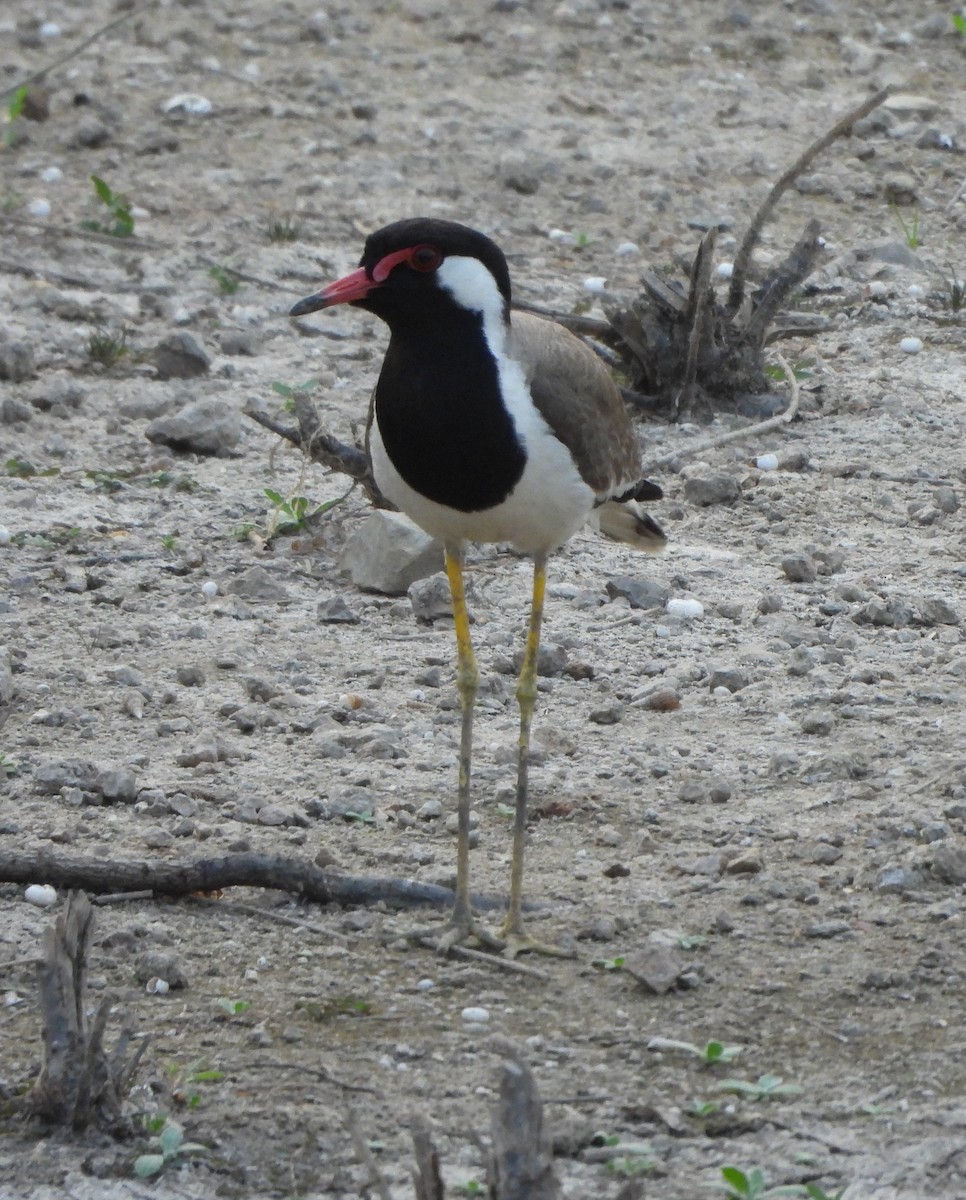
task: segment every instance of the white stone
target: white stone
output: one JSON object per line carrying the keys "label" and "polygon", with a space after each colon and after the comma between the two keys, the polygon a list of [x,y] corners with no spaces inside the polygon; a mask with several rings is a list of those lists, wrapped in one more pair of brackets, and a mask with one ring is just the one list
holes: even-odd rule
{"label": "white stone", "polygon": [[606,291],[607,281],[605,277],[596,276],[592,277],[588,277],[584,280],[583,285],[584,290],[596,294],[601,294]]}
{"label": "white stone", "polygon": [[27,205],[27,210],[30,216],[41,219],[45,219],[51,215],[51,204],[46,198],[38,197],[29,201]]}
{"label": "white stone", "polygon": [[63,172],[58,166],[50,166],[43,169],[40,173],[40,179],[46,183],[55,183],[60,182],[63,178]]}
{"label": "white stone", "polygon": [[49,907],[57,901],[57,892],[51,885],[28,885],[24,893],[24,898],[28,903],[38,907],[45,908]]}
{"label": "white stone", "polygon": [[209,580],[202,584],[201,589],[202,594],[209,599],[214,598],[218,592],[218,585],[215,581]]}
{"label": "white stone", "polygon": [[923,341],[917,337],[911,336],[907,336],[902,339],[900,343],[900,348],[903,353],[912,355],[920,353],[923,348]]}
{"label": "white stone", "polygon": [[730,262],[721,262],[715,270],[715,273],[718,278],[725,279],[731,279],[733,275],[734,264]]}
{"label": "white stone", "polygon": [[198,94],[182,93],[172,97],[163,104],[163,112],[170,113],[176,111],[181,111],[191,115],[209,115],[213,108],[212,102],[207,98]]}
{"label": "white stone", "polygon": [[779,461],[777,455],[770,453],[765,453],[757,457],[756,461],[756,465],[759,470],[766,471],[772,471],[777,469]]}
{"label": "white stone", "polygon": [[575,235],[571,233],[558,228],[553,228],[547,233],[550,240],[562,245],[571,246],[575,245],[577,240]]}
{"label": "white stone", "polygon": [[461,1016],[465,1022],[473,1024],[483,1024],[488,1022],[490,1018],[489,1010],[483,1007],[473,1006],[469,1006],[462,1009]]}
{"label": "white stone", "polygon": [[700,617],[704,614],[703,605],[697,600],[685,598],[672,598],[667,601],[666,610],[669,615],[688,620]]}
{"label": "white stone", "polygon": [[630,257],[640,253],[640,248],[637,243],[630,241],[624,241],[617,246],[616,253],[619,257]]}
{"label": "white stone", "polygon": [[0,526],[0,545],[4,546],[10,544],[12,536],[10,530],[4,526]]}

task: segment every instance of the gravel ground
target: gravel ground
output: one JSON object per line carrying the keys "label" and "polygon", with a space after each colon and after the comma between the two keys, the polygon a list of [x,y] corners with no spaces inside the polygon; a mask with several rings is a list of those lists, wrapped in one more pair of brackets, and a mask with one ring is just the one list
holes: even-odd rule
{"label": "gravel ground", "polygon": [[[285,415],[273,383],[312,381],[326,428],[347,441],[362,420],[386,335],[366,314],[341,309],[294,326],[289,304],[355,264],[366,232],[403,215],[441,215],[481,226],[507,249],[519,299],[565,311],[595,299],[585,279],[630,297],[645,266],[680,276],[710,222],[725,265],[770,185],[807,145],[881,85],[899,93],[821,157],[781,203],[761,242],[759,265],[781,258],[813,215],[821,221],[827,252],[796,307],[828,318],[824,332],[779,347],[802,374],[802,408],[790,427],[696,453],[698,444],[747,420],[722,412],[710,428],[643,420],[642,438],[667,497],[654,511],[672,542],[656,561],[581,532],[553,559],[545,636],[556,672],[541,681],[527,878],[540,935],[574,945],[575,959],[528,961],[539,975],[408,947],[400,935],[425,918],[378,907],[313,906],[276,891],[234,889],[219,901],[139,901],[100,908],[89,985],[112,1002],[111,1037],[126,1019],[150,1038],[130,1112],[177,1120],[206,1151],[137,1182],[132,1163],[152,1140],[52,1133],[0,1116],[0,1197],[352,1197],[370,1194],[345,1123],[353,1111],[397,1200],[411,1197],[409,1121],[415,1111],[432,1121],[452,1196],[486,1170],[472,1131],[488,1132],[505,1036],[522,1049],[543,1096],[564,1197],[615,1198],[628,1171],[646,1167],[648,1194],[693,1200],[730,1164],[855,1200],[959,1200],[966,1192],[963,900],[966,886],[966,609],[964,316],[950,283],[966,273],[964,41],[943,6],[681,2],[439,3],[147,5],[134,12],[95,0],[43,9],[44,25],[0,11],[0,86],[12,86],[120,16],[116,26],[48,75],[49,119],[11,125],[0,156],[0,721],[0,850],[170,864],[243,851],[294,856],[348,873],[451,884],[458,719],[448,622],[419,622],[410,599],[360,592],[339,569],[340,553],[372,513],[358,492],[295,534],[282,533],[269,490],[318,505],[345,495],[348,480],[324,473],[242,414],[250,402]],[[472,608],[484,682],[478,721],[474,888],[505,895],[516,724],[512,662],[525,630],[530,564],[491,547],[472,554]],[[42,1041],[33,960],[53,913],[0,884],[0,1084],[16,1095],[37,1071]],[[118,220],[93,194],[92,175],[131,200],[135,237],[93,236],[81,223]],[[732,1063],[715,1065],[651,1039],[744,1047]],[[124,332],[127,354],[106,368],[90,352]],[[665,974],[659,995],[639,979]]]}

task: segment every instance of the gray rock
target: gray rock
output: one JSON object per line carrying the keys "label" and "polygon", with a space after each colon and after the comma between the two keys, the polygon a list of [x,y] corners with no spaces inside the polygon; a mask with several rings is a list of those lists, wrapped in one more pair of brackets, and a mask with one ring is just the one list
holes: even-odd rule
{"label": "gray rock", "polygon": [[808,735],[819,736],[828,736],[833,730],[835,723],[835,719],[832,713],[824,711],[808,714],[803,717],[801,724],[802,731]]}
{"label": "gray rock", "polygon": [[[537,668],[537,675],[544,678],[553,678],[561,675],[567,666],[568,658],[568,652],[564,646],[554,643],[540,644],[538,653]],[[514,654],[512,661],[513,674],[518,675],[522,668],[525,651],[519,648]]]}
{"label": "gray rock", "polygon": [[12,658],[6,646],[0,646],[0,705],[7,705],[11,703],[15,693],[13,675]]}
{"label": "gray rock", "polygon": [[959,510],[960,504],[957,494],[952,487],[944,486],[936,489],[932,497],[932,503],[938,510],[946,514],[952,514]]}
{"label": "gray rock", "polygon": [[932,870],[943,882],[953,885],[961,885],[966,884],[966,844],[948,844],[944,843],[936,846],[932,854]]}
{"label": "gray rock", "polygon": [[655,609],[663,609],[669,596],[669,588],[650,580],[623,576],[606,581],[606,590],[609,598],[622,597],[627,599],[631,608],[644,610]]}
{"label": "gray rock", "polygon": [[339,624],[358,624],[360,620],[359,616],[350,608],[345,599],[340,594],[318,603],[317,614],[320,623]]}
{"label": "gray rock", "polygon": [[201,343],[188,331],[178,331],[171,334],[156,346],[154,353],[155,364],[160,378],[193,378],[207,373],[211,365],[211,359]]}
{"label": "gray rock", "polygon": [[290,599],[289,593],[284,586],[271,576],[263,566],[253,566],[225,586],[224,591],[253,601],[278,603]]}
{"label": "gray rock", "polygon": [[145,436],[153,443],[166,445],[178,451],[215,455],[227,453],[238,444],[241,436],[241,423],[239,414],[233,407],[219,400],[207,399],[188,404],[180,412],[153,420],[146,429]]}
{"label": "gray rock", "polygon": [[816,922],[806,927],[804,931],[806,937],[817,939],[827,939],[852,934],[852,928],[849,922],[843,919],[834,919],[821,922]]}
{"label": "gray rock", "polygon": [[111,131],[107,125],[91,113],[82,117],[75,127],[69,139],[69,144],[74,148],[84,149],[99,148],[111,139]]}
{"label": "gray rock", "polygon": [[0,339],[0,378],[12,382],[21,382],[35,374],[35,362],[32,348],[23,341]]}
{"label": "gray rock", "polygon": [[119,768],[109,768],[98,773],[96,780],[96,787],[107,802],[132,803],[137,799],[138,792],[136,775],[133,770],[125,767]]}
{"label": "gray rock", "polygon": [[765,615],[780,611],[782,607],[782,599],[777,593],[764,593],[759,599],[757,603],[757,608],[760,613]]}
{"label": "gray rock", "polygon": [[903,628],[909,624],[913,616],[912,610],[902,602],[890,600],[884,601],[874,600],[869,602],[852,615],[852,620],[857,624],[866,624],[879,627]]}
{"label": "gray rock", "polygon": [[817,568],[811,557],[800,554],[793,554],[783,558],[781,564],[782,570],[788,580],[795,582],[812,583],[817,577]]}
{"label": "gray rock", "polygon": [[724,687],[734,693],[748,686],[749,680],[744,672],[736,668],[719,668],[712,672],[709,679],[709,690],[713,691],[719,687]]}
{"label": "gray rock", "polygon": [[740,852],[725,862],[724,868],[725,874],[732,875],[757,874],[763,870],[764,864],[761,852],[758,848],[750,847]]}
{"label": "gray rock", "polygon": [[961,623],[961,618],[954,606],[944,599],[937,597],[921,600],[919,605],[918,620],[921,625],[932,626],[939,624],[957,626]]}
{"label": "gray rock", "polygon": [[403,514],[379,510],[373,513],[349,538],[341,557],[341,565],[356,586],[363,590],[392,595],[403,595],[413,583],[441,571],[443,567],[443,545],[428,535]]}
{"label": "gray rock", "polygon": [[612,725],[620,722],[623,718],[625,709],[623,703],[616,701],[592,710],[589,714],[589,720],[594,723],[602,725]]}
{"label": "gray rock", "polygon": [[173,989],[182,989],[188,986],[188,978],[179,958],[171,952],[154,950],[148,950],[139,955],[134,966],[135,976],[139,983],[145,984],[152,978],[162,978]]}
{"label": "gray rock", "polygon": [[683,781],[677,792],[678,799],[684,803],[703,803],[708,797],[708,789],[704,781],[697,779]]}
{"label": "gray rock", "polygon": [[663,995],[676,985],[686,965],[669,946],[659,941],[650,941],[643,947],[624,955],[624,970],[651,992],[658,995]]}
{"label": "gray rock", "polygon": [[204,669],[196,665],[191,665],[181,664],[176,666],[175,672],[178,682],[185,687],[198,687],[203,685],[206,680]]}
{"label": "gray rock", "polygon": [[893,865],[882,869],[876,878],[875,891],[885,894],[901,894],[919,889],[922,885],[922,880],[915,870]]}
{"label": "gray rock", "polygon": [[721,503],[733,502],[740,496],[740,488],[737,480],[734,476],[721,472],[691,477],[685,481],[684,492],[686,499],[696,506],[705,507]]}
{"label": "gray rock", "polygon": [[32,411],[29,405],[15,397],[5,395],[0,401],[0,424],[8,425],[20,422],[29,422],[32,418]]}
{"label": "gray rock", "polygon": [[416,620],[426,623],[430,623],[438,619],[452,619],[453,614],[451,594],[448,579],[445,573],[437,573],[427,578],[417,580],[408,588],[407,592]]}
{"label": "gray rock", "polygon": [[257,352],[253,336],[249,331],[228,329],[222,332],[219,339],[219,345],[223,354],[231,356],[254,356]]}

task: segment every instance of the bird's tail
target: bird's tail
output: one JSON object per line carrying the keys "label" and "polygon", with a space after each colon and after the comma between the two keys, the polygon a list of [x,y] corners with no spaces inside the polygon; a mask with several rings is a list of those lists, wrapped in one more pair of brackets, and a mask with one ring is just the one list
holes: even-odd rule
{"label": "bird's tail", "polygon": [[643,508],[636,500],[623,501],[607,501],[596,510],[598,528],[604,535],[648,553],[659,553],[663,551],[668,540],[662,528]]}

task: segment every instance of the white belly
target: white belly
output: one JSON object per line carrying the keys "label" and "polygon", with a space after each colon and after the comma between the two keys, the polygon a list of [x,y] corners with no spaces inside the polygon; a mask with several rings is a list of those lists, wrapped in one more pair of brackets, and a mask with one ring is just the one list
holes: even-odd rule
{"label": "white belly", "polygon": [[374,420],[370,435],[370,451],[375,479],[382,493],[431,535],[451,544],[463,541],[508,542],[524,553],[547,553],[567,540],[586,520],[594,508],[595,494],[581,479],[569,451],[553,437],[542,418],[532,408],[524,419],[514,413],[516,424],[527,453],[527,463],[519,483],[505,500],[490,508],[475,512],[460,512],[425,498],[404,481],[388,456],[378,430],[378,419]]}

